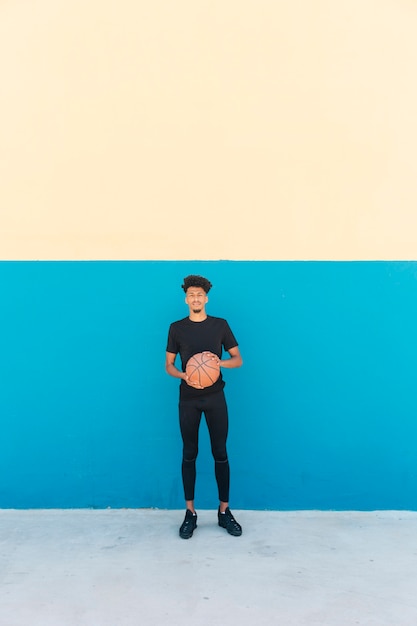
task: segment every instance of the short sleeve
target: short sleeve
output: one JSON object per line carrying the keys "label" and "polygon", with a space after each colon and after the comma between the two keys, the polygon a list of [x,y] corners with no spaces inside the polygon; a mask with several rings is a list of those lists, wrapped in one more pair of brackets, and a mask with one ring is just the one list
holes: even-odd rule
{"label": "short sleeve", "polygon": [[238,344],[237,340],[232,331],[227,321],[225,319],[225,327],[224,332],[223,345],[226,351],[230,350],[230,349],[238,346]]}
{"label": "short sleeve", "polygon": [[166,351],[172,353],[176,354],[180,351],[179,350],[178,342],[175,337],[175,332],[172,324],[171,324],[169,329],[167,343]]}

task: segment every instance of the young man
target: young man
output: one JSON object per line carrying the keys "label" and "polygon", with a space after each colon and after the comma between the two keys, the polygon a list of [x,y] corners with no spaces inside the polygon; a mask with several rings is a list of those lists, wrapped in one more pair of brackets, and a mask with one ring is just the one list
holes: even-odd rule
{"label": "young man", "polygon": [[[208,293],[212,285],[208,279],[198,275],[190,275],[185,278],[182,287],[186,295],[185,301],[189,308],[189,316],[171,324],[169,330],[166,357],[166,370],[168,374],[181,380],[180,387],[179,412],[180,426],[183,444],[182,475],[186,505],[186,515],[179,531],[180,538],[189,539],[197,526],[197,516],[194,505],[194,494],[196,478],[196,460],[198,453],[198,435],[201,418],[204,412],[209,431],[212,453],[215,463],[215,473],[219,496],[218,523],[231,535],[240,536],[243,530],[233,516],[228,505],[230,473],[226,447],[228,428],[228,414],[224,391],[225,384],[221,374],[216,382],[210,387],[203,388],[197,383],[189,381],[185,370],[188,359],[196,353],[209,352],[214,360],[223,368],[236,368],[243,364],[237,342],[226,320],[207,315],[205,308],[208,301]],[[175,362],[178,352],[181,360],[182,370],[176,367]],[[229,353],[229,358],[222,359],[223,349]]]}

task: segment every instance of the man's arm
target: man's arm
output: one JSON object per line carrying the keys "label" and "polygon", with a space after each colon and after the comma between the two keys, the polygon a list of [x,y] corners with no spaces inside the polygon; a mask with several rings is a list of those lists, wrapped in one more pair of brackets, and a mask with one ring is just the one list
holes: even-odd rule
{"label": "man's arm", "polygon": [[239,350],[238,346],[236,346],[227,351],[229,352],[230,358],[224,360],[220,360],[220,366],[224,368],[237,368],[243,365],[243,360]]}
{"label": "man's arm", "polygon": [[177,378],[186,380],[187,377],[185,373],[179,370],[175,365],[176,353],[166,352],[166,357],[165,368],[167,373],[175,378]]}

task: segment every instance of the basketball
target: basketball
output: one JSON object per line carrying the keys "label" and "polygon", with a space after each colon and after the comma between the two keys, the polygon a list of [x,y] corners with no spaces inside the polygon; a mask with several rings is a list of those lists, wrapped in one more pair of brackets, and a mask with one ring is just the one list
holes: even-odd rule
{"label": "basketball", "polygon": [[211,386],[217,381],[220,375],[220,367],[217,362],[209,353],[202,352],[194,355],[189,359],[186,365],[186,373],[190,381],[198,384],[204,388]]}

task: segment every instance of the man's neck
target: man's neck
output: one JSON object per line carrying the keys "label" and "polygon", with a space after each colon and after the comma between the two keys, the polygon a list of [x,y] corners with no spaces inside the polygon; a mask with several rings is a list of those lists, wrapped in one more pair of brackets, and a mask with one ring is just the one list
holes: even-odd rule
{"label": "man's neck", "polygon": [[198,313],[196,313],[192,311],[190,311],[189,318],[191,321],[196,322],[201,322],[207,319],[207,315],[204,309]]}

